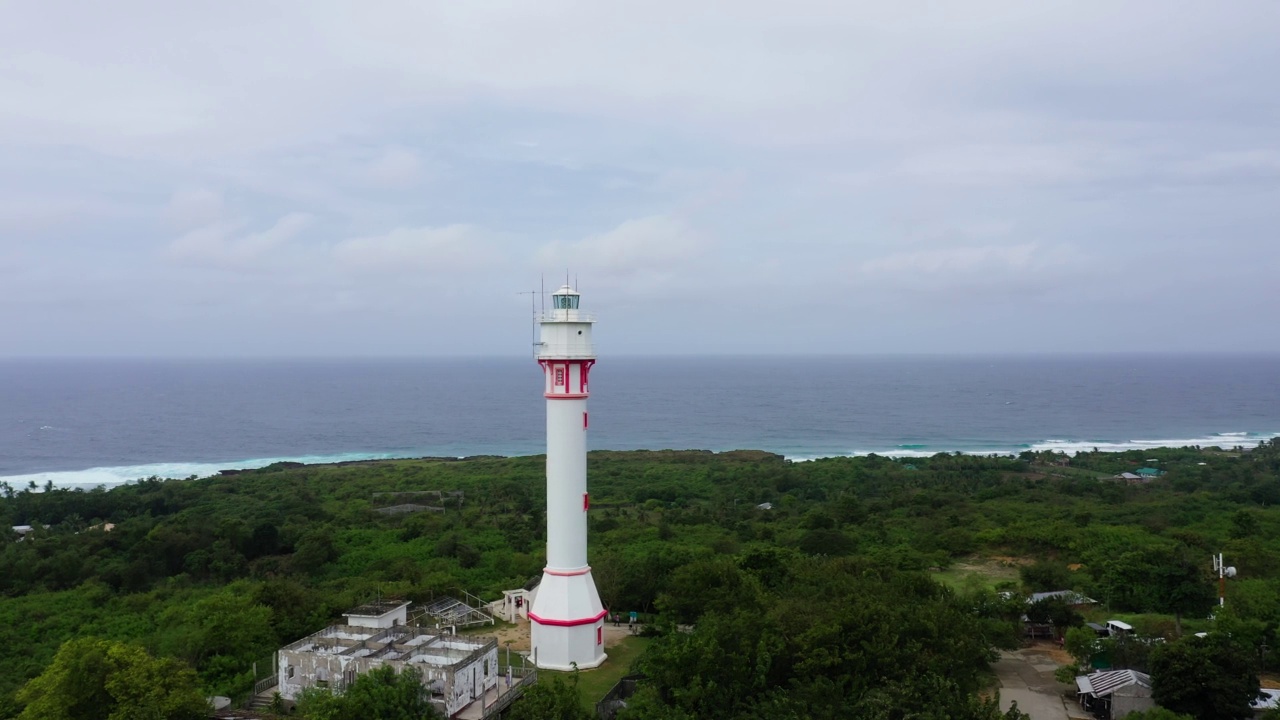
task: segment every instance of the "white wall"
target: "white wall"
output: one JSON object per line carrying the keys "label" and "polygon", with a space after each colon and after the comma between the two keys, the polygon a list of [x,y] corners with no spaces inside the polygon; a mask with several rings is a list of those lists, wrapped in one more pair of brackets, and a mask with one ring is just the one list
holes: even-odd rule
{"label": "white wall", "polygon": [[395,626],[405,625],[407,621],[407,613],[408,603],[391,611],[378,615],[365,615],[343,614],[347,621],[345,624],[353,626],[384,629]]}

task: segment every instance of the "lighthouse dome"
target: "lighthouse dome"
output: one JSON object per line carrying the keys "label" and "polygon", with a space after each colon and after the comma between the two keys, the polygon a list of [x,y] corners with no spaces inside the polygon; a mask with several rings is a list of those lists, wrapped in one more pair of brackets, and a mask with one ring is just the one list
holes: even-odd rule
{"label": "lighthouse dome", "polygon": [[580,296],[578,292],[574,290],[568,285],[564,285],[552,294],[553,309],[562,310],[575,310],[579,308]]}

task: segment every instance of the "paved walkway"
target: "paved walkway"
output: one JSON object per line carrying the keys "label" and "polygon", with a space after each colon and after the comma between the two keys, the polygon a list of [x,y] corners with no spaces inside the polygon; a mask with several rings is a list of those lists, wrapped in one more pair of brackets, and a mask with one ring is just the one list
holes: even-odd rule
{"label": "paved walkway", "polygon": [[519,678],[514,678],[511,688],[507,688],[505,678],[500,677],[497,686],[489,688],[481,699],[474,701],[465,707],[454,716],[455,720],[477,720],[483,717],[485,709],[497,703],[498,699],[517,685]]}
{"label": "paved walkway", "polygon": [[1058,665],[1045,653],[1033,647],[1012,651],[1002,651],[1000,660],[993,666],[1000,683],[1000,709],[1005,712],[1015,701],[1020,710],[1028,714],[1034,720],[1068,720],[1092,718],[1074,701],[1066,699],[1074,688],[1058,682],[1053,676]]}

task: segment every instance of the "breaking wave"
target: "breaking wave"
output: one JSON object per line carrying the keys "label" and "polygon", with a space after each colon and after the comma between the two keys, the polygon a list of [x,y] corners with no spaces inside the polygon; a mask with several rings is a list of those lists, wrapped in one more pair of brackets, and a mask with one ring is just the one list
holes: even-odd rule
{"label": "breaking wave", "polygon": [[[1237,447],[1252,449],[1262,442],[1279,437],[1279,433],[1225,432],[1198,437],[1178,439],[1138,439],[1123,441],[1048,439],[1039,442],[1005,445],[992,443],[981,446],[904,444],[878,449],[856,449],[842,456],[866,456],[872,454],[897,458],[927,458],[939,453],[960,453],[974,455],[1015,455],[1027,450],[1038,451],[1058,451],[1069,455],[1096,450],[1104,452],[1116,452],[1159,448],[1200,447],[1220,447],[1226,449]],[[833,456],[817,454],[787,455],[792,461],[804,461]]]}
{"label": "breaking wave", "polygon": [[[960,453],[974,455],[1015,455],[1024,451],[1058,451],[1071,455],[1096,449],[1105,452],[1194,446],[1250,449],[1267,440],[1280,437],[1280,433],[1225,432],[1190,438],[1116,441],[1057,439],[1047,439],[1039,442],[1003,445],[994,442],[968,446],[945,444],[903,444],[879,448],[856,449],[845,453],[789,451],[781,453],[790,460],[800,462],[832,457],[877,455],[896,458],[927,458],[940,453]],[[256,469],[280,462],[295,462],[317,464],[420,457],[423,453],[401,452],[351,453],[260,458],[221,462],[159,463],[109,467],[98,467],[74,471],[56,471],[0,476],[0,480],[19,490],[33,482],[40,489],[50,482],[56,487],[86,488],[120,485],[151,477],[184,479],[210,477],[226,469]],[[525,451],[495,454],[522,455]]]}
{"label": "breaking wave", "polygon": [[1237,447],[1251,449],[1263,442],[1280,436],[1280,433],[1263,433],[1229,432],[1212,434],[1207,436],[1184,439],[1131,440],[1122,442],[1084,441],[1053,439],[1031,445],[1030,449],[1038,451],[1051,450],[1071,454],[1096,450],[1107,452],[1160,448],[1197,446],[1202,447],[1220,447],[1226,449]]}
{"label": "breaking wave", "polygon": [[0,482],[5,482],[17,490],[33,482],[40,488],[51,482],[55,487],[72,487],[91,488],[99,486],[114,486],[152,477],[187,479],[213,476],[225,469],[257,469],[279,462],[299,462],[309,464],[316,464],[402,458],[417,455],[389,453],[346,453],[333,455],[314,455],[251,459],[225,462],[158,463],[111,467],[98,467],[75,471],[56,471],[4,476],[0,476]]}

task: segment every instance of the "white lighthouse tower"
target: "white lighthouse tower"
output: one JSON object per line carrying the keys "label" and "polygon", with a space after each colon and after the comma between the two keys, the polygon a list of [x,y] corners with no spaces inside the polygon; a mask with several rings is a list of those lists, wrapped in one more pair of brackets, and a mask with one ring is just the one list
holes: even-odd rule
{"label": "white lighthouse tower", "polygon": [[586,451],[588,380],[595,358],[591,335],[594,318],[579,310],[580,294],[566,285],[552,294],[552,310],[542,316],[540,341],[536,346],[536,357],[544,372],[544,391],[547,407],[547,562],[529,613],[533,658],[539,668],[559,670],[584,669],[599,666],[606,659],[603,642],[604,610],[587,562],[587,515],[589,504],[586,482]]}

